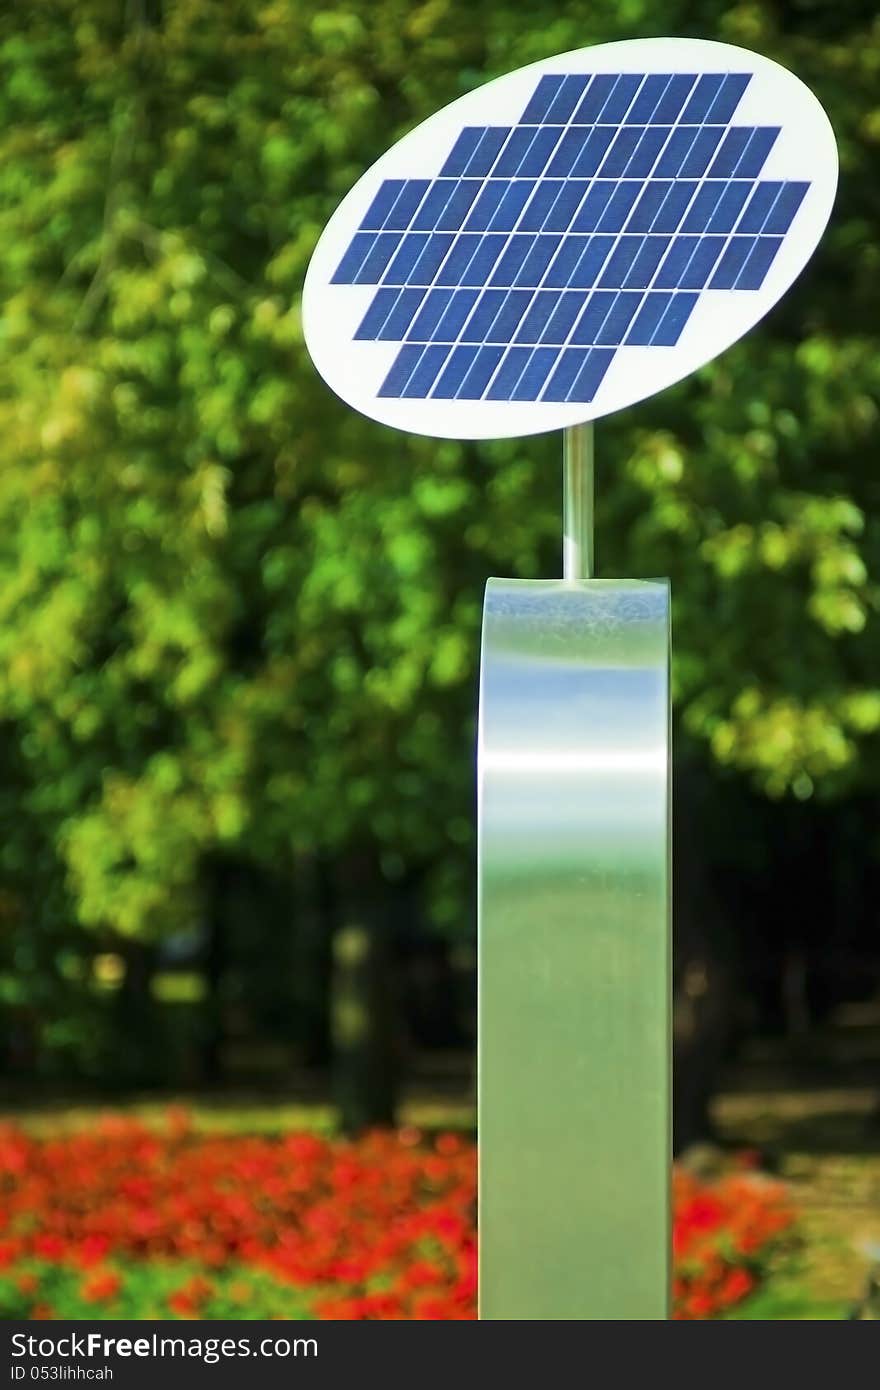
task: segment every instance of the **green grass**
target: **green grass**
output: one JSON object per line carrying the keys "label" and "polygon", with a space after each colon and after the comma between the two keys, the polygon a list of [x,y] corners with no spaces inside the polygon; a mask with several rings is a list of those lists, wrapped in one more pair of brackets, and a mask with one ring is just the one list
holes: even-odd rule
{"label": "green grass", "polygon": [[[28,1319],[39,1308],[57,1318],[80,1320],[99,1319],[170,1319],[194,1316],[211,1320],[260,1319],[308,1320],[313,1316],[312,1307],[319,1291],[296,1289],[255,1268],[230,1265],[219,1270],[207,1269],[191,1262],[154,1260],[141,1262],[110,1257],[96,1270],[81,1270],[47,1261],[33,1260],[17,1264],[13,1273],[0,1273],[0,1320]],[[117,1289],[101,1283],[108,1271],[119,1280]],[[185,1302],[175,1304],[175,1296],[182,1296]]]}
{"label": "green grass", "polygon": [[[220,1098],[216,1100],[184,1093],[158,1099],[146,1098],[102,1104],[80,1103],[47,1103],[43,1105],[7,1106],[0,1111],[0,1124],[13,1123],[36,1137],[50,1137],[91,1127],[107,1114],[121,1114],[152,1125],[162,1125],[170,1108],[185,1109],[196,1132],[207,1133],[272,1135],[300,1131],[331,1135],[338,1131],[338,1117],[334,1106],[324,1103]],[[476,1116],[470,1104],[447,1100],[413,1099],[400,1107],[400,1124],[431,1132],[450,1130],[473,1134]]]}
{"label": "green grass", "polygon": [[849,1309],[847,1305],[836,1301],[818,1301],[805,1286],[775,1278],[757,1293],[727,1314],[725,1320],[844,1320],[848,1317]]}

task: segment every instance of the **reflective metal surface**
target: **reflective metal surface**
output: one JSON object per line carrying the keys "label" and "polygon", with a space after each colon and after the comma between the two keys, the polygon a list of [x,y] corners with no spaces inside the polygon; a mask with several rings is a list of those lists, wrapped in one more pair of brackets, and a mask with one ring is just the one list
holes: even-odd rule
{"label": "reflective metal surface", "polygon": [[663,1319],[668,1316],[670,1107],[669,968],[669,602],[666,582],[591,580],[582,582],[491,580],[484,609],[479,750],[479,959],[480,1317],[488,1319]]}

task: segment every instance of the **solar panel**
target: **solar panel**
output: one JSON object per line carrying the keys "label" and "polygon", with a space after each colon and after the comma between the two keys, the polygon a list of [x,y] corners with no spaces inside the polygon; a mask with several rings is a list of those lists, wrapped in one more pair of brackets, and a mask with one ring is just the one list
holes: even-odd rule
{"label": "solar panel", "polygon": [[[545,74],[539,79],[518,123],[510,127],[464,127],[434,179],[384,179],[336,270],[332,283],[380,285],[355,335],[359,339],[404,343],[379,389],[381,397],[591,402],[618,348],[625,345],[674,347],[706,286],[742,292],[759,290],[810,184],[802,180],[761,182],[760,175],[780,128],[732,124],[750,73],[681,73]],[[482,296],[456,290],[492,286]]]}
{"label": "solar panel", "polygon": [[[375,179],[372,195],[338,248],[325,280],[330,286],[372,289],[348,335],[353,344],[398,345],[371,389],[377,401],[527,402],[590,406],[621,351],[677,348],[702,300],[717,295],[758,298],[814,185],[810,160],[776,159],[786,119],[786,105],[758,97],[755,71],[717,70],[589,70],[590,51],[583,52],[583,71],[544,69],[521,92],[519,112],[504,111],[508,121],[462,122],[448,130],[412,175]],[[680,41],[690,51],[719,48]],[[827,160],[822,197],[827,202]]]}

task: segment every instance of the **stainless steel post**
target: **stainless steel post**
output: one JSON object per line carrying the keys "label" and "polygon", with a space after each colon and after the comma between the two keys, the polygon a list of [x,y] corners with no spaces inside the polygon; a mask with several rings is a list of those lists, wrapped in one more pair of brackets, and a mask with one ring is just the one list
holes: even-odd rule
{"label": "stainless steel post", "polygon": [[[577,579],[558,581],[489,580],[484,608],[479,735],[479,1005],[480,1317],[495,1320],[665,1319],[668,1315],[670,1244],[669,596],[666,582]],[[584,563],[583,528],[572,528],[570,554],[573,569]]]}

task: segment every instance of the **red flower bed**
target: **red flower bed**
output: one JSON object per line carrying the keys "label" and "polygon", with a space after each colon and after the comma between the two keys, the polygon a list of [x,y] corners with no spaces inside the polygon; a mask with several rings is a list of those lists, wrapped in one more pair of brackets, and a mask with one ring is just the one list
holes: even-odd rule
{"label": "red flower bed", "polygon": [[[261,1286],[298,1291],[300,1313],[328,1319],[465,1319],[475,1317],[475,1149],[452,1134],[425,1144],[415,1131],[375,1134],[354,1142],[295,1133],[279,1139],[196,1135],[179,1116],[160,1132],[127,1120],[107,1120],[93,1131],[49,1140],[35,1139],[16,1129],[0,1130],[0,1273],[32,1316],[52,1316],[56,1310],[46,1302],[47,1269],[75,1281],[76,1306],[109,1312],[144,1267],[186,1274],[163,1293],[165,1316],[212,1316],[220,1278],[234,1307],[243,1275]],[[782,1188],[739,1173],[707,1186],[679,1173],[675,1188],[676,1317],[706,1318],[744,1297],[759,1276],[769,1250],[793,1220]]]}
{"label": "red flower bed", "polygon": [[718,1315],[742,1300],[752,1291],[766,1270],[767,1262],[794,1224],[794,1214],[784,1185],[748,1172],[733,1172],[709,1185],[683,1170],[676,1170],[673,1179],[674,1213],[673,1240],[674,1279],[673,1283],[674,1317],[680,1319],[705,1319]]}

